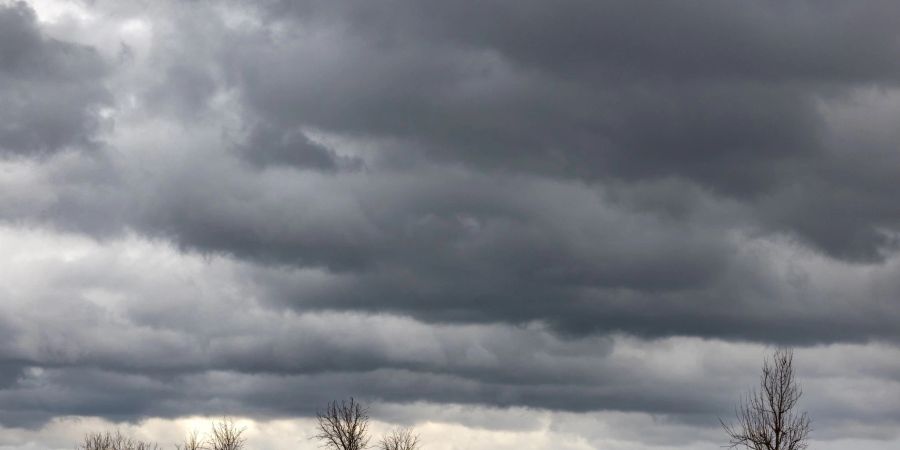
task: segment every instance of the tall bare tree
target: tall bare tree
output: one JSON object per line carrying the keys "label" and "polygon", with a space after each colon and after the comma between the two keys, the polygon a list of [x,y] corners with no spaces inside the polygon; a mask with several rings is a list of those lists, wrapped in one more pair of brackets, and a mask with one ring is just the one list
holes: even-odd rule
{"label": "tall bare tree", "polygon": [[763,366],[759,389],[751,391],[736,409],[736,423],[727,423],[721,419],[719,420],[730,439],[728,447],[755,450],[802,450],[808,447],[807,439],[811,429],[810,420],[807,414],[796,410],[802,391],[795,379],[793,363],[793,350],[781,349],[774,353],[771,362],[767,360]]}
{"label": "tall bare tree", "polygon": [[362,450],[368,447],[370,437],[368,433],[369,418],[367,409],[351,397],[348,401],[333,401],[322,411],[317,414],[317,423],[318,433],[313,437],[320,441],[323,447],[334,450]]}
{"label": "tall bare tree", "polygon": [[211,450],[241,450],[245,448],[246,440],[243,435],[245,428],[236,426],[232,419],[226,417],[212,424],[209,436],[206,443],[206,449]]}
{"label": "tall bare tree", "polygon": [[391,431],[380,440],[378,444],[378,450],[417,450],[420,448],[419,435],[414,432],[409,428],[401,427]]}

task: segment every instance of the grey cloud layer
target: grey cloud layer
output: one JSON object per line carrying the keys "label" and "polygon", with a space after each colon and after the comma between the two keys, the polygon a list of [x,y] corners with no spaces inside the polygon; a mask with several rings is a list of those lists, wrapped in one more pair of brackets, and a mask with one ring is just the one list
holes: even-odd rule
{"label": "grey cloud layer", "polygon": [[[785,342],[826,342],[896,337],[897,310],[889,300],[896,290],[861,294],[836,289],[827,282],[793,281],[792,267],[770,266],[766,249],[753,249],[757,240],[773,239],[801,252],[822,251],[837,264],[863,259],[875,268],[891,255],[896,233],[891,198],[895,135],[863,133],[857,123],[886,108],[860,86],[877,82],[888,88],[895,73],[883,44],[871,45],[870,60],[849,72],[838,70],[850,52],[835,51],[810,61],[821,43],[844,49],[894,32],[875,19],[859,42],[807,39],[873,17],[892,17],[897,11],[888,3],[860,6],[755,4],[732,9],[701,2],[707,10],[672,10],[668,27],[642,27],[623,18],[654,20],[661,13],[619,3],[495,4],[467,21],[463,6],[407,7],[395,15],[374,7],[311,2],[289,8],[241,9],[255,19],[237,23],[210,6],[174,4],[155,12],[176,21],[158,26],[148,51],[125,60],[112,84],[140,94],[135,108],[119,97],[116,132],[107,136],[112,151],[88,160],[68,159],[28,167],[33,178],[12,182],[4,208],[6,216],[102,236],[128,229],[169,240],[182,247],[282,267],[286,275],[268,280],[268,303],[296,308],[401,313],[436,322],[544,322],[565,333],[622,331],[648,336],[689,335]],[[660,46],[673,45],[669,33],[687,29],[684,58],[665,60]],[[324,269],[330,278],[316,285],[291,279],[291,270]],[[690,59],[719,54],[730,41],[736,54],[701,67]],[[775,34],[807,51],[800,58],[773,44]],[[712,18],[733,26],[729,40],[714,39],[724,31]],[[158,90],[167,88],[186,102],[169,102]],[[794,63],[776,67],[774,58],[791,59]],[[144,80],[169,80],[146,87]],[[787,27],[802,24],[804,35]]]}
{"label": "grey cloud layer", "polygon": [[[824,189],[823,197],[845,195],[848,202],[862,202],[873,194],[858,161],[846,164],[843,146],[854,146],[857,159],[879,158],[886,164],[896,164],[895,157],[882,154],[868,142],[844,142],[830,133],[818,104],[873,85],[895,86],[898,78],[896,21],[900,12],[892,2],[825,3],[805,2],[693,3],[689,5],[641,5],[630,2],[495,2],[477,7],[467,2],[397,2],[388,7],[325,2],[289,2],[274,8],[276,18],[293,11],[301,27],[265,47],[238,48],[234,61],[247,102],[275,123],[313,125],[340,132],[393,138],[439,158],[497,169],[527,170],[589,179],[681,177],[759,208],[769,228],[791,232],[836,257],[871,260],[891,242],[878,230],[897,227],[897,215],[886,212],[890,198],[867,199],[875,205],[840,221],[825,221],[824,217],[849,215],[841,201],[809,205],[789,192],[798,183],[806,196]],[[885,179],[876,191],[889,192],[897,187]],[[308,47],[309,39],[329,49],[325,54]],[[772,197],[785,206],[768,207]],[[324,32],[306,32],[329,26]]]}
{"label": "grey cloud layer", "polygon": [[[0,7],[0,170],[0,216],[10,237],[34,228],[87,235],[110,253],[67,266],[58,255],[22,269],[13,282],[2,285],[0,401],[2,423],[35,424],[59,414],[95,414],[116,418],[240,411],[263,415],[309,414],[322,401],[354,393],[389,402],[473,403],[583,411],[602,409],[670,414],[680,422],[707,425],[733,401],[737,388],[751,383],[759,362],[741,341],[769,344],[830,345],[815,362],[816,411],[834,426],[873,417],[855,402],[830,393],[848,370],[822,362],[869,350],[862,361],[885,361],[895,355],[900,319],[897,242],[898,135],[894,119],[900,111],[897,6],[892,2],[698,2],[649,6],[632,2],[397,2],[161,2],[151,10],[125,2],[84,2],[101,12],[97,23],[45,24],[22,2]],[[667,343],[675,335],[701,338],[677,344],[713,355],[685,375],[620,354]],[[882,362],[864,370],[864,378],[895,396],[897,368]],[[163,249],[136,253],[149,261],[127,261],[134,245]],[[882,417],[897,418],[895,407],[878,404]]]}
{"label": "grey cloud layer", "polygon": [[34,12],[24,3],[0,4],[0,101],[3,105],[0,115],[0,155],[43,155],[74,147],[91,147],[96,145],[95,133],[100,125],[99,109],[110,102],[111,97],[102,82],[107,70],[107,65],[92,48],[46,37],[38,26]]}
{"label": "grey cloud layer", "polygon": [[[132,420],[144,417],[226,413],[271,417],[309,414],[333,396],[357,395],[374,402],[426,402],[531,407],[580,412],[602,409],[663,415],[675,423],[704,427],[715,426],[715,415],[726,414],[740,389],[754,382],[762,349],[753,345],[686,339],[652,341],[616,336],[562,338],[541,326],[435,325],[387,315],[370,316],[356,313],[288,314],[255,302],[263,295],[251,279],[239,276],[246,266],[226,259],[179,255],[177,250],[142,241],[128,240],[102,246],[92,241],[24,234],[15,244],[4,234],[4,244],[21,263],[0,286],[5,296],[2,352],[8,364],[0,399],[5,407],[2,419],[8,425],[31,426],[62,414],[95,414],[117,420]],[[814,347],[800,352],[810,404],[820,424],[844,431],[833,436],[867,436],[867,431],[848,431],[847,418],[887,424],[896,413],[898,372],[897,348],[886,344]],[[41,250],[24,259],[21,254],[41,238],[77,257],[66,259],[51,250]],[[849,398],[834,387],[843,385],[850,376],[873,388]],[[414,415],[395,418],[404,421],[422,420]]]}
{"label": "grey cloud layer", "polygon": [[[213,164],[214,154],[197,149],[191,157],[168,155],[155,166],[93,160],[78,171],[90,174],[111,166],[132,184],[129,189],[90,191],[96,182],[75,178],[69,185],[39,178],[62,195],[43,196],[38,186],[19,187],[24,197],[12,203],[27,205],[19,214],[33,214],[73,230],[97,229],[93,212],[118,207],[117,217],[135,230],[208,254],[224,253],[272,268],[247,272],[265,292],[260,299],[270,306],[307,310],[349,310],[406,314],[431,322],[522,323],[544,321],[562,333],[625,332],[654,337],[676,334],[787,343],[860,341],[872,338],[896,339],[898,313],[890,301],[899,289],[889,281],[896,268],[895,258],[881,267],[854,266],[818,256],[786,241],[784,251],[768,241],[733,237],[734,218],[744,214],[700,195],[688,204],[688,216],[675,212],[663,215],[621,205],[625,201],[648,203],[691,188],[675,183],[607,194],[594,188],[526,177],[497,179],[468,172],[420,167],[415,175],[391,172],[378,175],[356,172],[337,175],[274,170],[260,172],[232,159]],[[849,283],[839,284],[819,274],[818,264],[851,274]],[[182,169],[161,177],[171,157]],[[779,261],[797,252],[802,256],[796,263]],[[309,269],[323,271],[318,279],[305,276]],[[879,290],[869,290],[872,280],[880,280]]]}

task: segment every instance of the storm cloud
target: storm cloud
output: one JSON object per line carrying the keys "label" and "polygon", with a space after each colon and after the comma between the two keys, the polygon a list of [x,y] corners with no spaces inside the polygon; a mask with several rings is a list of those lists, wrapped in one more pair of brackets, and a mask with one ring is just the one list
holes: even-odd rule
{"label": "storm cloud", "polygon": [[24,3],[0,4],[0,100],[3,106],[0,116],[0,152],[14,156],[43,155],[71,148],[89,148],[96,145],[95,134],[102,120],[99,114],[101,108],[110,102],[111,96],[102,83],[108,66],[92,48],[47,37],[38,26],[34,12]]}
{"label": "storm cloud", "polygon": [[817,439],[893,439],[900,411],[869,393],[899,396],[896,356],[900,333],[898,166],[900,95],[900,7],[889,1],[831,2],[793,1],[646,3],[617,1],[157,2],[101,2],[4,2],[0,8],[0,264],[8,275],[0,285],[0,424],[39,428],[62,416],[97,416],[114,421],[230,413],[265,419],[308,416],[327,400],[356,394],[381,405],[374,411],[400,423],[417,423],[443,405],[588,417],[593,414],[663,417],[678,429],[665,437],[627,437],[640,445],[711,445],[717,420],[753,381],[767,346],[796,345],[808,382],[810,412],[829,428]]}

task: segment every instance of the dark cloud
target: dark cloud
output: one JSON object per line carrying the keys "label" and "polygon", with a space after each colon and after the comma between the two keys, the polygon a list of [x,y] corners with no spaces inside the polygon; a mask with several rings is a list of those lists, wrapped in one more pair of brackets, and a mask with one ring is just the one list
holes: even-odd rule
{"label": "dark cloud", "polygon": [[[732,235],[736,223],[746,220],[745,209],[734,210],[676,183],[607,193],[591,187],[524,177],[498,178],[457,171],[418,169],[418,174],[351,172],[337,175],[306,171],[299,180],[293,171],[248,171],[238,160],[215,166],[199,149],[195,160],[180,160],[183,170],[159,178],[160,169],[144,166],[123,169],[124,174],[153,173],[125,190],[99,195],[81,195],[93,186],[76,183],[64,190],[71,193],[31,206],[77,230],[92,227],[90,219],[76,224],[74,211],[103,211],[104,205],[122,205],[121,221],[141,233],[172,241],[180,247],[210,255],[223,254],[263,266],[246,273],[260,289],[259,300],[271,307],[297,310],[348,310],[404,314],[432,322],[518,323],[543,322],[566,334],[625,332],[651,337],[682,335],[788,343],[816,343],[898,338],[894,325],[900,312],[889,305],[896,286],[861,296],[821,278],[817,266],[848,271],[856,288],[863,288],[866,270],[889,274],[896,265],[857,268],[807,252],[800,244],[784,238],[781,249],[770,248],[767,239]],[[688,211],[648,212],[645,206],[670,198],[677,191]],[[797,252],[803,255],[801,264],[781,260]],[[309,279],[308,271],[322,271],[321,279]]]}
{"label": "dark cloud", "polygon": [[[646,413],[703,428],[728,411],[741,387],[753,385],[763,344],[799,344],[813,370],[814,409],[829,426],[876,415],[830,390],[848,376],[868,379],[860,395],[896,386],[898,264],[897,153],[898,7],[891,2],[700,2],[650,5],[631,2],[396,2],[164,2],[149,10],[123,2],[78,4],[101,11],[87,24],[43,24],[23,2],[0,7],[0,152],[0,237],[7,246],[10,275],[0,286],[0,423],[31,426],[68,413],[120,419],[227,412],[267,417],[310,414],[325,401],[354,394],[375,402],[517,406],[579,412],[604,410]],[[98,146],[102,107],[112,105],[110,127]],[[881,405],[873,411],[896,419],[895,407]],[[94,147],[88,155],[63,150]]]}
{"label": "dark cloud", "polygon": [[[161,243],[135,238],[103,242],[36,231],[15,235],[6,227],[0,235],[10,260],[19,261],[0,284],[4,340],[0,352],[4,361],[5,386],[0,395],[3,424],[34,428],[59,415],[97,415],[114,420],[136,421],[150,417],[173,417],[195,414],[247,414],[259,418],[307,416],[330,399],[354,395],[379,407],[415,403],[514,406],[575,412],[612,411],[647,413],[689,427],[716,427],[715,416],[728,413],[738,392],[755,383],[762,347],[718,340],[669,338],[647,340],[607,333],[565,337],[544,325],[502,325],[500,315],[477,318],[482,324],[437,324],[389,314],[294,312],[271,307],[282,276],[307,289],[295,298],[310,298],[335,276],[322,269],[300,274],[222,257],[185,254]],[[819,424],[837,424],[848,417],[872,417],[872,404],[829,394],[842,377],[855,377],[890,386],[898,376],[895,345],[820,346],[801,350],[803,377]],[[749,306],[726,322],[715,316],[728,308],[741,311],[740,302],[730,301],[702,316],[696,309],[673,319],[672,305],[635,301],[636,325],[680,333],[679,322],[701,330],[710,323],[722,337],[749,324],[771,333],[780,333],[768,312],[748,318]],[[896,293],[894,268],[872,275],[871,288]],[[576,310],[559,298],[561,314],[580,314],[602,320],[604,316],[586,309]],[[873,326],[872,316],[851,305],[840,312]],[[839,305],[829,298],[827,312],[833,328],[844,328],[848,322],[835,318]],[[392,304],[372,293],[368,298],[390,308]],[[819,329],[799,329],[804,336],[822,335]],[[891,405],[881,405],[881,417],[895,412]],[[412,409],[407,420],[421,420]],[[843,431],[843,437],[867,433]],[[368,307],[359,303],[352,308],[365,311]],[[608,315],[618,314],[610,308],[601,308]],[[653,307],[661,319],[654,324]]]}
{"label": "dark cloud", "polygon": [[[270,3],[273,21],[295,16],[299,30],[260,47],[237,48],[229,61],[242,68],[238,81],[249,104],[270,121],[288,126],[311,125],[338,132],[405,141],[412,152],[494,170],[522,170],[590,180],[641,180],[678,176],[754,206],[772,196],[786,196],[793,183],[807,179],[829,188],[824,197],[858,189],[859,175],[835,181],[818,177],[832,164],[829,137],[819,105],[856,88],[877,84],[893,87],[898,79],[897,33],[893,24],[900,12],[891,2],[831,3],[765,2],[725,5],[718,2],[650,6],[624,2],[498,2],[476,6],[464,2],[419,4],[399,1],[390,5],[352,5],[332,2]],[[773,230],[794,233],[832,256],[856,260],[878,259],[886,242],[877,229],[897,227],[898,217],[857,213],[858,218],[830,225],[826,217],[845,214],[839,201],[815,205],[799,201],[767,218]],[[309,40],[329,49],[316,52]]]}
{"label": "dark cloud", "polygon": [[187,120],[200,120],[202,114],[206,112],[210,98],[216,91],[216,82],[212,74],[200,64],[183,62],[185,61],[166,61],[168,67],[163,71],[162,78],[155,83],[150,85],[144,95],[149,107],[159,110],[164,113],[179,115]]}
{"label": "dark cloud", "polygon": [[356,170],[362,168],[362,160],[357,158],[343,157],[321,144],[312,141],[306,134],[299,130],[283,130],[265,124],[261,124],[252,128],[245,142],[237,145],[242,157],[252,164],[260,168],[281,166],[313,169],[328,172],[334,172],[340,169]]}
{"label": "dark cloud", "polygon": [[45,35],[38,26],[34,12],[24,1],[0,4],[0,101],[4,105],[0,114],[0,153],[10,156],[46,155],[71,147],[92,147],[96,145],[95,134],[100,124],[99,110],[112,99],[103,83],[108,67],[92,48],[58,40]]}
{"label": "dark cloud", "polygon": [[[178,30],[168,30],[142,63],[150,71],[162,62],[162,83],[153,86],[173,96],[148,95],[143,111],[179,124],[123,130],[123,134],[171,136],[103,159],[65,166],[66,180],[49,175],[51,195],[42,204],[9,214],[99,236],[128,230],[172,241],[183,249],[230,256],[286,270],[325,270],[332,279],[311,293],[303,280],[260,278],[268,287],[267,304],[301,309],[404,313],[433,322],[546,322],[563,333],[624,332],[656,337],[674,334],[790,342],[828,342],[844,339],[893,338],[894,310],[874,317],[846,314],[841,296],[813,286],[785,285],[786,274],[763,267],[771,257],[744,250],[754,236],[777,238],[782,231],[831,256],[860,262],[889,257],[896,216],[885,193],[894,182],[889,165],[858,162],[842,148],[858,143],[868,155],[890,146],[840,129],[842,98],[862,83],[890,81],[889,61],[872,61],[873,69],[848,75],[826,60],[814,71],[791,66],[755,71],[745,68],[794,49],[772,48],[764,24],[814,54],[815,45],[787,28],[790,19],[818,34],[828,23],[848,26],[867,12],[832,4],[813,10],[775,4],[724,8],[706,3],[708,18],[722,18],[753,51],[727,57],[749,63],[709,59],[709,68],[658,60],[673,28],[687,30],[688,55],[721,53],[720,26],[697,18],[694,10],[671,12],[672,26],[643,28],[623,19],[653,15],[637,6],[568,2],[550,10],[539,4],[495,4],[481,13],[489,19],[508,14],[510,21],[494,29],[463,19],[457,6],[444,11],[453,28],[413,6],[394,17],[377,8],[310,3],[294,11],[281,10],[239,30],[203,7],[181,16],[194,19],[210,13],[202,27],[185,30],[186,45],[176,46]],[[308,130],[369,143],[348,155],[312,139]],[[567,30],[586,42],[567,51],[574,41],[542,35],[571,21]],[[821,310],[799,308],[810,291],[825,297]],[[216,115],[206,102],[216,94],[230,111]],[[866,313],[877,309],[878,300],[860,299],[855,306]],[[625,58],[610,54],[632,39],[636,42]],[[539,17],[548,22],[531,37],[526,31]],[[785,316],[779,323],[759,312],[773,310]],[[299,172],[264,170],[281,167],[315,169]],[[159,109],[174,98],[188,103]],[[587,17],[607,27],[587,27]],[[690,36],[707,32],[709,42]]]}

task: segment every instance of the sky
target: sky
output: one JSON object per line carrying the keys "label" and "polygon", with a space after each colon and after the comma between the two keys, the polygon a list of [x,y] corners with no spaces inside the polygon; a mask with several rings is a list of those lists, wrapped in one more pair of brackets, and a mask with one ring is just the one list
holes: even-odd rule
{"label": "sky", "polygon": [[331,400],[354,397],[369,405],[376,435],[395,426],[414,426],[428,450],[715,450],[728,442],[719,422],[756,383],[765,357],[778,347],[793,347],[804,409],[813,421],[811,448],[876,450],[900,447],[900,87],[900,3],[891,0],[819,1],[403,0],[355,1],[333,0],[0,0],[0,450],[70,449],[84,432],[116,429],[168,446],[217,417],[230,416],[246,427],[252,449],[315,449],[313,415]]}

